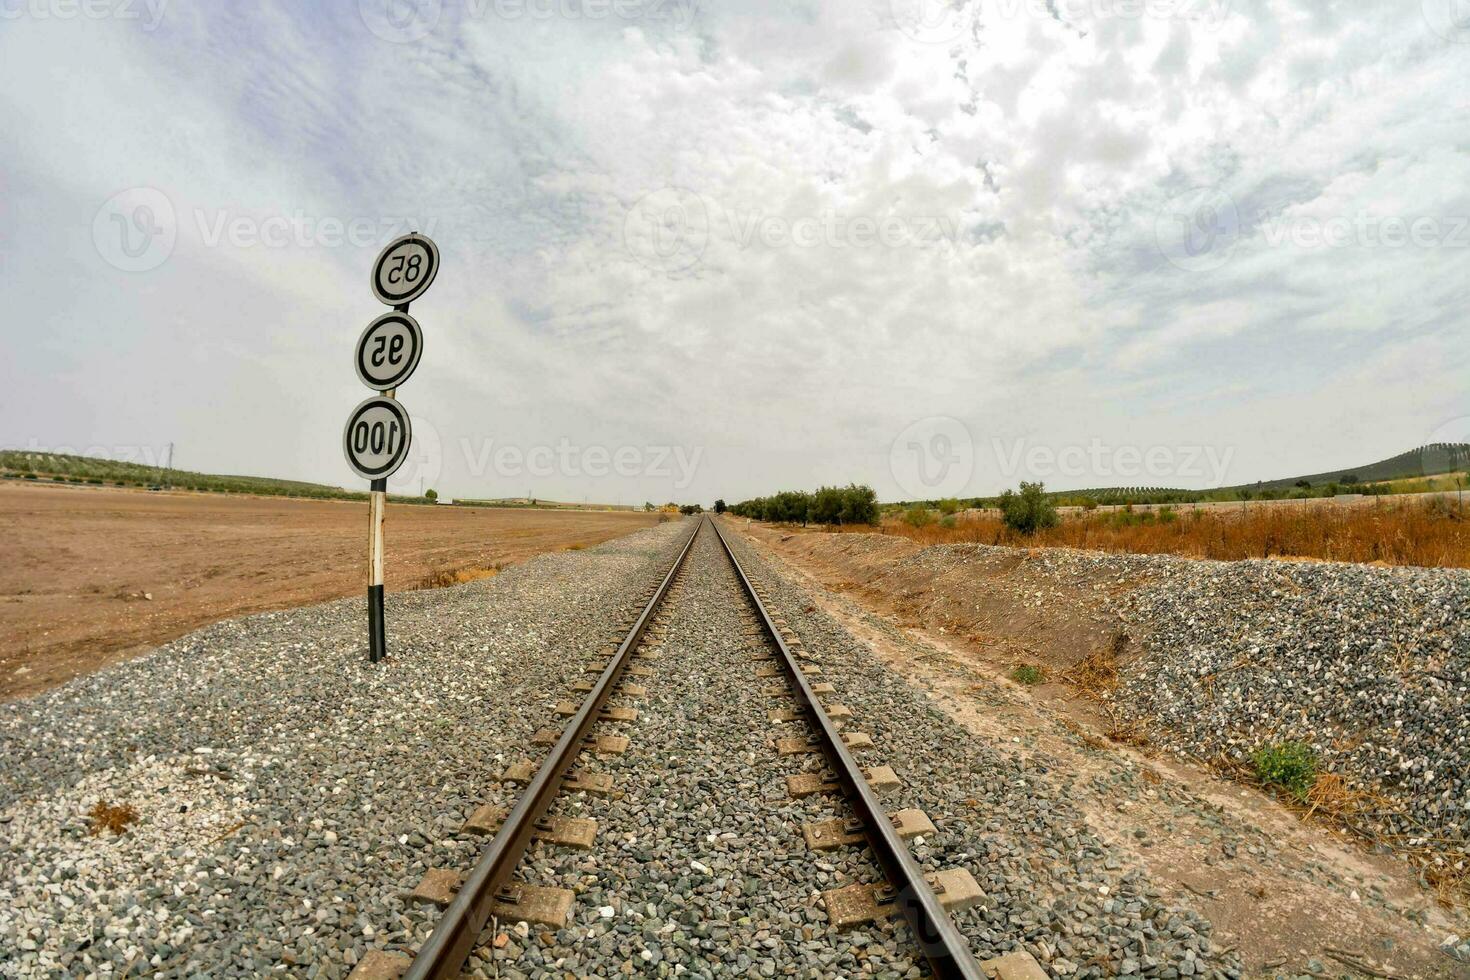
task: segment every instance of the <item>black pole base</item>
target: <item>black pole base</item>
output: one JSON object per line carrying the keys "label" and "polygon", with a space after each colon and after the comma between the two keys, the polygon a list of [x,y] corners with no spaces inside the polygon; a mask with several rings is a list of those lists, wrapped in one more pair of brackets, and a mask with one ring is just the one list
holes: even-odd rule
{"label": "black pole base", "polygon": [[370,651],[370,662],[379,663],[387,657],[384,612],[384,585],[372,585],[368,591],[368,624]]}

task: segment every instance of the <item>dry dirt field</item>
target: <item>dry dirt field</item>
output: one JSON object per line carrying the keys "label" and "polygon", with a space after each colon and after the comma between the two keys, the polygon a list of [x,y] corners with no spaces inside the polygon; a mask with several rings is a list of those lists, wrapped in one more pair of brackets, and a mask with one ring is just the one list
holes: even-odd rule
{"label": "dry dirt field", "polygon": [[[10,484],[0,489],[0,701],[38,692],[223,618],[339,598],[364,590],[367,513],[366,503]],[[492,569],[549,551],[595,544],[657,522],[659,515],[628,512],[583,512],[389,505],[387,529],[387,586],[390,591],[417,588],[436,573]]]}

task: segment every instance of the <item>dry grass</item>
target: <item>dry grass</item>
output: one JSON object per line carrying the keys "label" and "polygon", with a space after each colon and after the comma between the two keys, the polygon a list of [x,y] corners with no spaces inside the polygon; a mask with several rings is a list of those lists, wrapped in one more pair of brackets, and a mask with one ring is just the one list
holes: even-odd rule
{"label": "dry grass", "polygon": [[437,568],[423,577],[416,588],[421,589],[444,588],[493,577],[502,569],[498,564],[490,567]]}
{"label": "dry grass", "polygon": [[1062,679],[1077,688],[1080,694],[1094,700],[1103,701],[1117,688],[1119,681],[1119,661],[1130,642],[1127,633],[1117,632],[1113,636],[1108,646],[1089,655],[1062,674]]}
{"label": "dry grass", "polygon": [[140,815],[136,809],[129,804],[115,805],[99,800],[87,814],[91,822],[91,833],[95,836],[101,834],[104,830],[117,834],[123,833],[129,825],[137,821]]}
{"label": "dry grass", "polygon": [[885,522],[881,532],[905,537],[923,544],[978,543],[998,545],[1069,547],[1102,551],[1176,555],[1223,560],[1282,557],[1412,566],[1470,568],[1470,521],[1452,499],[1396,501],[1381,498],[1371,503],[1274,505],[1253,503],[1240,510],[1182,510],[1168,517],[1122,512],[1084,514],[1064,520],[1059,526],[1027,537],[1005,528],[998,518],[971,514],[947,527],[935,523],[917,528],[899,519]]}

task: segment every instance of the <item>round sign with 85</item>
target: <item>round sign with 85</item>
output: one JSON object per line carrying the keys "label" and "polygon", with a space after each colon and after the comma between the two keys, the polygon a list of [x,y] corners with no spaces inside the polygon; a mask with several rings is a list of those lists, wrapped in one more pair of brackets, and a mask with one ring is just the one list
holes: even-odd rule
{"label": "round sign with 85", "polygon": [[404,305],[418,298],[430,287],[437,273],[439,262],[439,252],[432,240],[415,232],[397,239],[385,248],[374,264],[371,283],[374,294],[382,303],[392,306]]}
{"label": "round sign with 85", "polygon": [[387,478],[404,463],[411,440],[411,427],[408,413],[398,401],[375,395],[359,404],[350,415],[343,436],[344,452],[350,467],[363,479],[374,480]]}
{"label": "round sign with 85", "polygon": [[423,348],[422,332],[416,320],[406,313],[392,312],[377,318],[365,329],[357,344],[354,361],[358,377],[369,388],[380,391],[395,389],[409,378],[417,367]]}

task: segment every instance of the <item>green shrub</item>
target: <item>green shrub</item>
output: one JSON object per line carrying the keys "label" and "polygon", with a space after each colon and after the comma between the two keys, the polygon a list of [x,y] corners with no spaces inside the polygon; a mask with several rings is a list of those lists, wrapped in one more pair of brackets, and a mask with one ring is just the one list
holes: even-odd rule
{"label": "green shrub", "polygon": [[903,517],[904,521],[913,527],[920,528],[933,523],[935,519],[933,513],[925,506],[916,504],[906,510]]}
{"label": "green shrub", "polygon": [[952,514],[943,517],[939,522],[940,526],[947,529],[953,529],[956,525],[956,517]]}
{"label": "green shrub", "polygon": [[1288,741],[1263,746],[1252,753],[1251,758],[1258,778],[1263,784],[1284,790],[1300,800],[1304,800],[1315,782],[1318,771],[1318,758],[1312,747],[1302,742]]}
{"label": "green shrub", "polygon": [[1022,534],[1030,535],[1039,530],[1054,527],[1060,522],[1055,505],[1046,495],[1042,482],[1030,483],[1023,481],[1020,485],[1020,492],[1006,490],[998,500],[1004,525]]}
{"label": "green shrub", "polygon": [[962,508],[959,500],[952,498],[948,498],[938,501],[938,508],[941,514],[947,516],[954,515]]}
{"label": "green shrub", "polygon": [[1038,684],[1045,680],[1045,669],[1038,665],[1023,664],[1015,666],[1010,674],[1011,679],[1018,683],[1029,686]]}

